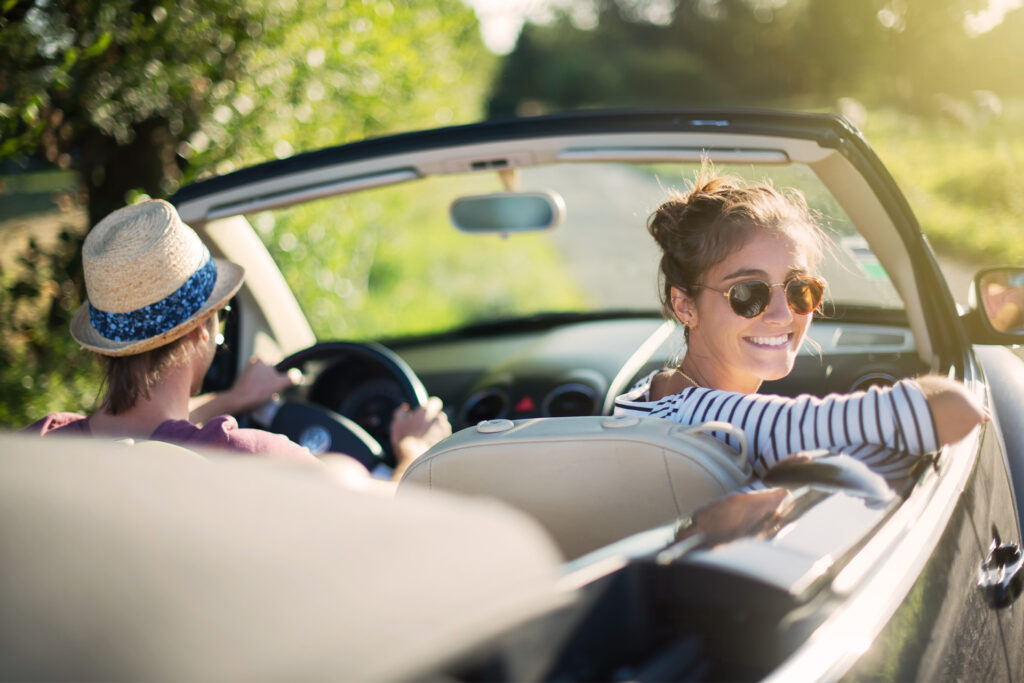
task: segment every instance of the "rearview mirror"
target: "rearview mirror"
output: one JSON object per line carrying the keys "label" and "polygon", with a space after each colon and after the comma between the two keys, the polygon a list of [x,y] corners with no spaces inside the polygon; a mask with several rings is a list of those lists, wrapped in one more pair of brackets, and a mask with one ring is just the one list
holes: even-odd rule
{"label": "rearview mirror", "polygon": [[542,231],[554,228],[563,221],[565,213],[565,202],[557,193],[546,192],[505,192],[492,194],[460,197],[453,202],[450,208],[451,221],[458,230],[470,233],[502,233]]}
{"label": "rearview mirror", "polygon": [[973,281],[969,296],[969,306],[976,315],[988,336],[995,335],[992,341],[1007,343],[1024,343],[1024,267],[1000,266],[979,271]]}

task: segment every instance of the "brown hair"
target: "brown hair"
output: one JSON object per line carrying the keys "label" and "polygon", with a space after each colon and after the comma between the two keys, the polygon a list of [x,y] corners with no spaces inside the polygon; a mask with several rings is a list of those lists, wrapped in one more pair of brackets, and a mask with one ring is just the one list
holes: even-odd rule
{"label": "brown hair", "polygon": [[191,343],[192,335],[188,334],[168,344],[133,355],[123,356],[102,356],[105,366],[105,379],[106,393],[100,408],[113,415],[122,414],[134,407],[140,399],[149,399],[151,388],[159,382],[163,372],[184,360],[187,352],[186,345]]}
{"label": "brown hair", "polygon": [[649,217],[647,228],[662,250],[659,271],[659,287],[663,312],[667,319],[675,319],[671,301],[671,288],[676,287],[691,295],[708,269],[725,259],[730,252],[741,247],[755,231],[762,230],[786,234],[799,230],[801,244],[806,246],[810,263],[815,267],[820,261],[828,239],[815,220],[802,193],[794,189],[779,191],[768,181],[748,184],[734,176],[718,175],[705,160],[689,192],[684,194],[676,191]]}

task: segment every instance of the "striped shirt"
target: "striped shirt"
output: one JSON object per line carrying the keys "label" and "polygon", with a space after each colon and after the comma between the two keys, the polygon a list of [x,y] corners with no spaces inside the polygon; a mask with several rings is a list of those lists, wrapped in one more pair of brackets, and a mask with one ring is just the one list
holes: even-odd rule
{"label": "striped shirt", "polygon": [[[739,427],[745,434],[754,473],[760,477],[774,464],[797,452],[822,449],[853,456],[886,478],[906,477],[919,456],[939,449],[940,443],[928,404],[918,384],[913,379],[904,379],[887,388],[872,387],[868,390],[849,394],[831,394],[823,398],[805,394],[795,398],[772,395],[738,393],[692,386],[656,401],[649,400],[650,385],[655,373],[651,373],[632,389],[615,399],[615,414],[630,414],[660,417],[688,425],[711,421],[723,421]],[[715,436],[738,450],[740,446],[733,436],[715,431]]]}

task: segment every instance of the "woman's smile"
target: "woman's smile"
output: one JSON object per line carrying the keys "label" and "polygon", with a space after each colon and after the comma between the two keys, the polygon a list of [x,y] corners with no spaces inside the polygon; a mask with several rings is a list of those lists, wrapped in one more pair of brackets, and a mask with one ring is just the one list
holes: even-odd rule
{"label": "woman's smile", "polygon": [[770,349],[784,349],[790,345],[794,337],[794,333],[788,333],[771,336],[755,336],[745,337],[745,341],[759,348]]}

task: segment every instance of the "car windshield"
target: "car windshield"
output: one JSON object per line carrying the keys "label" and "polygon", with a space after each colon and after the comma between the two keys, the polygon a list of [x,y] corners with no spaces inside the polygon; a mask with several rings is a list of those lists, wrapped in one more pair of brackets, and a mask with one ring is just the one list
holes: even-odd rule
{"label": "car windshield", "polygon": [[[648,216],[672,189],[684,190],[698,169],[688,164],[565,163],[519,169],[513,179],[518,190],[547,190],[563,197],[566,208],[565,222],[550,231],[507,235],[461,233],[448,220],[451,202],[462,196],[503,191],[503,177],[494,171],[437,176],[247,216],[277,262],[319,338],[391,338],[441,332],[469,324],[553,313],[658,312],[657,249],[645,228]],[[883,268],[832,195],[805,165],[722,167],[718,170],[751,179],[770,179],[777,187],[801,189],[834,241],[821,272],[829,283],[827,306],[902,309],[902,304]]]}

